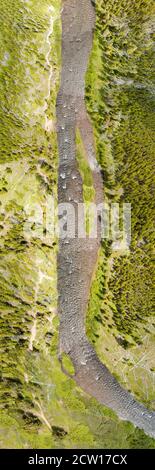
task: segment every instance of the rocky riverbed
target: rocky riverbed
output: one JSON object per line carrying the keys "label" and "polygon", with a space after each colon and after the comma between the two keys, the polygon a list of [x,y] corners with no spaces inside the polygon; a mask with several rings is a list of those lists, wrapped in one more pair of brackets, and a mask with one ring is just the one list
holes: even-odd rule
{"label": "rocky riverbed", "polygon": [[[104,365],[100,362],[86,337],[85,330],[85,314],[88,303],[91,283],[97,262],[100,243],[100,232],[96,239],[79,239],[77,232],[74,239],[61,239],[59,243],[58,266],[58,293],[59,297],[58,308],[60,319],[60,353],[67,353],[73,362],[75,369],[75,380],[83,389],[104,404],[116,411],[119,417],[130,421],[150,435],[155,437],[155,413],[148,410],[134,399],[132,395],[122,388]],[[93,142],[93,133],[90,122],[85,109],[84,97],[85,89],[85,75],[93,38],[93,31],[95,24],[95,12],[91,0],[65,0],[63,4],[62,19],[62,59],[61,82],[57,102],[57,117],[59,153],[58,203],[72,202],[75,212],[78,204],[83,202],[82,181],[78,167],[76,156],[76,129],[79,128],[86,151],[87,158],[92,170],[96,201],[101,202],[103,198],[103,193],[101,173],[95,158],[95,152]]]}

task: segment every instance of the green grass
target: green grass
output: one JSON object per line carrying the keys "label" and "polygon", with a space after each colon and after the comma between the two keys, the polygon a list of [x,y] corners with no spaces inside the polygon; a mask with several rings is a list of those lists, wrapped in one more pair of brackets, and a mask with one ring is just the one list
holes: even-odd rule
{"label": "green grass", "polygon": [[80,173],[82,179],[83,187],[82,186],[83,192],[83,196],[85,215],[85,229],[87,234],[91,233],[93,218],[93,211],[91,207],[91,205],[94,201],[95,195],[95,191],[93,187],[93,179],[91,170],[88,163],[86,153],[80,132],[77,128],[76,135],[76,146],[77,152],[76,156]]}

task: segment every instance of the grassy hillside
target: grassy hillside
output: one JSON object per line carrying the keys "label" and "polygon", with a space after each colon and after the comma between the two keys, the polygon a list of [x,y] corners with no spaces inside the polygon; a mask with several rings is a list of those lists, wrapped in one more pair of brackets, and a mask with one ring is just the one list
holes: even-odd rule
{"label": "grassy hillside", "polygon": [[154,299],[153,287],[155,274],[153,263],[154,237],[153,230],[155,210],[154,199],[155,178],[154,163],[155,146],[154,83],[154,4],[152,0],[146,1],[97,1],[97,22],[94,41],[94,47],[87,76],[87,104],[94,123],[97,155],[103,170],[104,198],[110,203],[118,202],[121,209],[124,202],[131,204],[131,233],[132,237],[129,251],[113,249],[112,242],[104,242],[102,247],[98,277],[93,286],[87,321],[87,327],[89,336],[94,343],[101,358],[121,380],[130,389],[142,400],[154,408],[154,359],[153,347],[155,336]]}

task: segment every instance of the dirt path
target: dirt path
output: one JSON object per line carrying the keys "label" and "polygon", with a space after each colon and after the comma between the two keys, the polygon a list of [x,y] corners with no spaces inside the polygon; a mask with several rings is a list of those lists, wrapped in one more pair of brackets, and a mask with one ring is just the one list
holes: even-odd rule
{"label": "dirt path", "polygon": [[[86,392],[93,396],[101,403],[113,409],[120,418],[131,421],[135,425],[143,429],[148,434],[155,437],[155,413],[146,409],[143,405],[134,400],[133,396],[123,389],[108,370],[99,360],[95,352],[87,339],[85,331],[85,315],[87,307],[92,279],[98,258],[98,252],[100,245],[100,236],[95,239],[79,239],[76,231],[76,238],[67,240],[61,238],[59,242],[58,267],[58,291],[59,295],[58,308],[60,319],[60,356],[62,352],[69,354],[75,368],[75,380]],[[63,0],[62,23],[62,65],[61,82],[57,100],[57,119],[59,154],[59,168],[58,197],[59,203],[72,202],[77,214],[77,204],[83,202],[82,181],[76,159],[76,148],[75,139],[76,127],[80,129],[87,156],[92,172],[94,185],[96,193],[96,203],[103,202],[103,185],[101,175],[96,161],[93,142],[93,131],[85,107],[84,99],[85,87],[85,74],[92,45],[93,33],[95,22],[95,12],[91,0]]]}

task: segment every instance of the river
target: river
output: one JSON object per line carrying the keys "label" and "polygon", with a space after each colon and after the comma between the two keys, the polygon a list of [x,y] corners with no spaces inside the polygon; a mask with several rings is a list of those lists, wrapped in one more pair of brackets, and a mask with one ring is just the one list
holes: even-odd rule
{"label": "river", "polygon": [[[100,243],[100,232],[98,229],[98,237],[93,239],[79,238],[76,230],[75,238],[59,239],[58,268],[58,310],[60,318],[60,337],[59,358],[63,352],[67,353],[75,366],[75,381],[86,392],[97,399],[101,403],[114,410],[120,418],[131,422],[136,426],[144,430],[146,434],[155,437],[155,412],[148,410],[141,404],[136,401],[132,395],[121,386],[108,370],[106,366],[101,363],[86,336],[85,329],[85,316],[88,303],[92,279],[96,268]],[[59,154],[58,203],[72,203],[77,217],[78,204],[83,202],[83,196],[82,179],[80,174],[76,157],[76,128],[80,130],[86,152],[88,162],[92,171],[96,203],[103,202],[103,186],[101,173],[96,160],[93,139],[93,130],[85,106],[84,96],[85,92],[85,75],[92,46],[93,36],[93,31],[95,24],[95,10],[91,0],[63,0],[62,19],[62,58],[61,81],[57,101],[57,126]]]}

